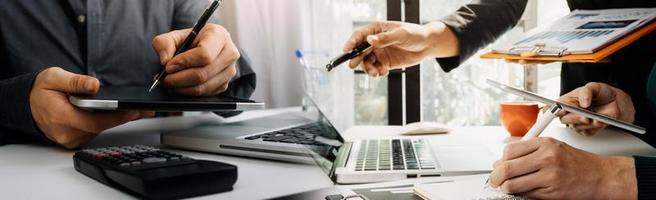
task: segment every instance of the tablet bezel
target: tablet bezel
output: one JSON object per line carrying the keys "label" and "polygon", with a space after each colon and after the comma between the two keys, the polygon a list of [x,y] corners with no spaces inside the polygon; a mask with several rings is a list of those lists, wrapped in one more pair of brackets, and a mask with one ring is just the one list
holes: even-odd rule
{"label": "tablet bezel", "polygon": [[[155,111],[168,112],[191,111],[235,111],[260,110],[265,108],[265,104],[245,99],[241,99],[233,97],[216,97],[217,101],[213,101],[212,97],[200,97],[196,100],[192,97],[187,97],[181,98],[177,95],[171,96],[171,100],[157,99],[161,97],[151,99],[143,98],[144,93],[135,95],[135,97],[125,97],[126,94],[120,94],[113,97],[109,97],[103,96],[99,97],[89,96],[69,96],[69,101],[74,105],[80,108],[91,110],[129,111]],[[127,90],[135,90],[135,87],[118,87],[114,86],[110,88],[113,90],[124,88]],[[159,96],[163,94],[159,93],[153,93],[153,95]],[[232,101],[218,101],[222,99],[228,99]],[[167,94],[164,98],[169,96]]]}

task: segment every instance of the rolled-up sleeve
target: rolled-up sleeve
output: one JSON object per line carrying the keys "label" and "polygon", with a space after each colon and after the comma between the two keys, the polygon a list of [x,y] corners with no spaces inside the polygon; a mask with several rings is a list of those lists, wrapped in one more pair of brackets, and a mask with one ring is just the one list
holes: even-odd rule
{"label": "rolled-up sleeve", "polygon": [[511,29],[517,24],[523,13],[527,4],[527,0],[475,0],[470,3],[460,8],[452,14],[440,20],[446,24],[455,34],[459,43],[459,55],[455,57],[445,58],[437,58],[438,62],[444,71],[448,72],[457,67],[478,51],[494,41],[507,31]]}

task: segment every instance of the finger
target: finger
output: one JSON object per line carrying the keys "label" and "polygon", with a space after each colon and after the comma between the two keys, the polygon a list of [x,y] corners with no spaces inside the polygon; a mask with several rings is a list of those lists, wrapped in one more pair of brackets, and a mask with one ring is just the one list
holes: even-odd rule
{"label": "finger", "polygon": [[506,193],[511,194],[517,194],[529,192],[533,191],[542,187],[544,187],[544,179],[545,173],[541,171],[534,171],[534,172],[515,177],[511,179],[505,181],[501,184],[500,189]]}
{"label": "finger", "polygon": [[500,162],[494,169],[490,176],[490,185],[494,187],[501,185],[507,181],[516,177],[532,173],[539,170],[541,166],[536,161],[537,157],[532,154],[528,154],[528,155],[511,160]]}
{"label": "finger", "polygon": [[[236,73],[236,69],[234,68],[234,64],[239,57],[239,53],[236,47],[231,43],[224,49],[232,49],[229,51],[222,51],[226,53],[219,54],[219,57],[210,64],[201,68],[191,68],[181,71],[176,72],[168,75],[164,81],[165,85],[169,87],[176,88],[181,88],[194,86],[199,85],[206,82],[227,69],[226,73],[234,76]],[[227,77],[230,79],[233,77]]]}
{"label": "finger", "polygon": [[239,56],[239,52],[234,46],[228,32],[223,28],[219,26],[206,26],[199,34],[196,40],[197,44],[191,49],[172,58],[166,67],[167,73],[174,73],[190,67],[202,67],[211,64],[218,56],[224,56],[231,59],[236,57],[238,60]]}
{"label": "finger", "polygon": [[585,117],[576,114],[570,113],[560,117],[561,122],[565,124],[576,125],[580,125],[584,124],[585,125],[589,124],[589,119]]}
{"label": "finger", "polygon": [[144,118],[151,118],[155,117],[156,113],[151,111],[147,111],[145,112],[140,112],[140,113],[143,119]]}
{"label": "finger", "polygon": [[592,100],[594,96],[593,91],[591,88],[586,85],[578,90],[578,95],[577,93],[578,101],[578,106],[582,107],[583,108],[588,108],[591,104]]}
{"label": "finger", "polygon": [[186,29],[184,30],[177,30],[167,33],[156,36],[153,40],[152,44],[153,48],[160,58],[161,64],[164,65],[173,57],[177,47],[181,45],[191,31],[191,29]]}
{"label": "finger", "polygon": [[231,70],[226,70],[222,72],[205,83],[199,85],[191,86],[193,87],[179,88],[175,89],[176,92],[187,95],[198,96],[210,96],[218,94],[226,89],[227,89],[227,85],[233,76],[235,72],[234,67],[230,67]]}
{"label": "finger", "polygon": [[343,48],[343,52],[347,52],[352,50],[353,49],[358,45],[362,43],[366,40],[367,36],[378,33],[383,31],[383,27],[385,23],[390,23],[388,22],[374,22],[369,24],[357,31],[352,34],[352,35],[347,41]]}
{"label": "finger", "polygon": [[361,55],[356,57],[350,60],[349,65],[350,68],[353,69],[357,68],[357,66],[361,64],[365,58],[365,57],[369,55],[370,54],[363,54]]}
{"label": "finger", "polygon": [[586,88],[590,90],[593,96],[592,97],[592,101],[595,101],[595,104],[602,105],[607,104],[613,101],[615,101],[615,92],[613,89],[613,87],[603,83],[592,82],[585,85],[584,88]]}
{"label": "finger", "polygon": [[349,63],[349,67],[352,69],[358,68],[356,67],[361,64],[366,57],[367,56],[371,54],[372,54],[373,51],[370,49],[363,52],[359,55],[351,59]]}
{"label": "finger", "polygon": [[603,123],[599,122],[597,123],[593,122],[593,123],[586,124],[572,125],[575,130],[579,130],[581,131],[591,129],[598,129],[605,128],[607,125]]}
{"label": "finger", "polygon": [[379,49],[381,50],[374,51],[374,53],[376,57],[378,62],[374,63],[374,67],[375,67],[378,73],[377,75],[382,75],[384,69],[389,69],[391,64],[390,61],[389,56],[386,50],[384,49]]}
{"label": "finger", "polygon": [[217,67],[205,67],[201,68],[191,68],[171,74],[167,75],[164,81],[165,86],[169,88],[181,88],[194,86],[202,84],[208,81],[218,74],[220,69]]}
{"label": "finger", "polygon": [[57,67],[53,67],[55,68],[50,68],[41,72],[44,77],[43,81],[45,89],[49,89],[71,94],[89,95],[93,95],[97,93],[99,89],[100,85],[98,79],[89,76],[76,74],[69,72]]}
{"label": "finger", "polygon": [[530,139],[532,140],[524,141],[520,141],[509,143],[504,147],[503,156],[502,155],[502,160],[511,160],[531,153],[535,151],[539,148],[539,144],[538,140],[534,139]]}
{"label": "finger", "polygon": [[403,43],[407,41],[408,35],[408,31],[402,28],[397,28],[387,32],[385,32],[374,35],[370,35],[366,38],[368,43],[370,43],[372,47],[377,48],[383,48],[394,45]]}
{"label": "finger", "polygon": [[370,76],[374,76],[375,73],[377,73],[375,68],[374,65],[375,61],[376,63],[376,59],[374,55],[370,55],[366,57],[363,63],[363,68],[364,72],[370,75]]}
{"label": "finger", "polygon": [[599,114],[612,118],[616,118],[615,119],[619,118],[619,108],[615,105],[617,104],[608,104],[600,107],[595,108],[594,111]]}
{"label": "finger", "polygon": [[141,113],[137,112],[94,112],[82,110],[78,110],[74,113],[68,116],[70,127],[74,127],[82,131],[90,133],[99,133],[107,129],[132,121],[136,120],[142,117]]}

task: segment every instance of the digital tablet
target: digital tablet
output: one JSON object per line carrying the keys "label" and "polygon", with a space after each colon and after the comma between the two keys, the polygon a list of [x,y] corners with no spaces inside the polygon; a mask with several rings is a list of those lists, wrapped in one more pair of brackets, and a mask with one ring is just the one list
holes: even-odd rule
{"label": "digital tablet", "polygon": [[561,106],[563,110],[568,112],[573,113],[592,119],[614,126],[620,128],[640,134],[645,134],[646,130],[645,128],[626,122],[619,120],[584,109],[553,100],[528,91],[527,91],[507,85],[501,83],[487,78],[487,83],[506,92],[511,93],[524,98],[531,100],[540,102],[548,105],[552,105],[557,104]]}
{"label": "digital tablet", "polygon": [[264,109],[264,104],[250,100],[226,96],[206,97],[194,97],[181,95],[167,90],[162,87],[154,89],[150,94],[147,87],[142,87],[102,86],[96,96],[70,96],[69,100],[74,106],[85,109],[98,110],[135,111],[154,111],[169,112],[192,111],[239,111]]}

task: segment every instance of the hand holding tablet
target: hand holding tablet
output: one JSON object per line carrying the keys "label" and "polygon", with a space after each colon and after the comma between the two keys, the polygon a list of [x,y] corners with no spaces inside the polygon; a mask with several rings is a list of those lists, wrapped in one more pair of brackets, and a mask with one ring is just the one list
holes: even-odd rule
{"label": "hand holding tablet", "polygon": [[575,113],[579,115],[605,123],[616,127],[640,134],[646,134],[646,129],[642,127],[620,120],[600,114],[594,112],[561,102],[556,101],[539,95],[537,94],[509,86],[487,78],[487,83],[493,86],[506,92],[511,93],[530,100],[536,101],[550,105],[554,105],[556,104],[561,106],[563,111],[571,113]]}

